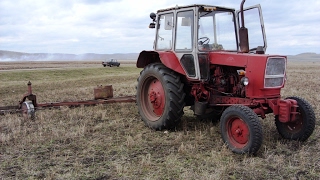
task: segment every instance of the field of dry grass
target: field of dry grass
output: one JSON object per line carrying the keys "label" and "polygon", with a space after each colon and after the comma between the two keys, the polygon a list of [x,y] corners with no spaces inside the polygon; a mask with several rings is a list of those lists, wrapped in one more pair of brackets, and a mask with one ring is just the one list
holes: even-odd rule
{"label": "field of dry grass", "polygon": [[[318,120],[313,134],[305,143],[283,140],[277,132],[272,115],[262,120],[264,140],[261,148],[256,156],[241,155],[233,154],[222,142],[218,122],[200,121],[193,116],[193,112],[186,107],[182,122],[174,131],[155,131],[145,127],[138,114],[136,103],[124,103],[88,107],[52,109],[37,111],[35,120],[25,120],[20,116],[16,114],[0,116],[0,179],[172,179],[320,179],[320,124]],[[37,96],[38,102],[48,102],[82,100],[93,99],[93,88],[99,85],[113,84],[114,96],[123,96],[135,94],[136,80],[141,70],[136,68],[134,64],[125,64],[117,68],[103,68],[99,62],[59,63],[44,63],[35,62],[22,64],[0,63],[0,106],[15,105],[27,89],[26,83],[30,80],[33,85],[33,91]],[[320,118],[320,90],[319,86],[320,78],[320,63],[289,63],[287,71],[288,79],[286,86],[282,93],[283,97],[294,95],[303,97],[310,102],[316,112],[316,119]]]}

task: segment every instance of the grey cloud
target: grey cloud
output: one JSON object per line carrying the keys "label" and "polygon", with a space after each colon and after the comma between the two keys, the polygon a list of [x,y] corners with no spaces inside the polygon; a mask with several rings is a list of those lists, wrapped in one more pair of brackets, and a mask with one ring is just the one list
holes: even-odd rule
{"label": "grey cloud", "polygon": [[[28,0],[18,0],[14,1],[6,0],[0,0],[0,49],[28,52],[55,52],[80,54],[89,52],[96,53],[137,52],[146,49],[152,49],[154,34],[154,29],[148,29],[148,26],[151,21],[149,17],[149,13],[161,9],[177,5],[200,4],[210,4],[220,6],[231,7],[237,9],[239,8],[240,2],[232,0],[221,1],[215,0],[188,0],[141,2],[123,0],[119,1],[115,0],[108,1],[104,0],[75,0],[37,1],[37,3],[32,3]],[[257,1],[247,0],[244,6],[249,6],[260,2],[262,6],[268,42],[268,53],[296,54],[307,51],[313,51],[319,53],[320,40],[317,31],[320,20],[320,15],[316,7],[320,6],[319,2],[308,0],[303,1],[299,0],[295,1],[284,0],[280,2],[275,0],[263,0]]]}

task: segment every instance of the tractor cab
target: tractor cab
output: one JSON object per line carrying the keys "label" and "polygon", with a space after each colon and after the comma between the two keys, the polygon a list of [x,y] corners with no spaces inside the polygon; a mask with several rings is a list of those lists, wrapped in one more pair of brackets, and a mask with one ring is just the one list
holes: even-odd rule
{"label": "tractor cab", "polygon": [[[157,14],[151,13],[150,16],[153,21],[149,26],[149,28],[156,28],[156,35],[154,43],[154,50],[161,55],[161,52],[172,52],[176,57],[182,66],[183,72],[190,80],[208,80],[209,63],[208,54],[211,52],[240,52],[239,47],[239,22],[243,19],[238,18],[240,13],[230,8],[195,4],[197,5],[183,6],[177,6],[173,8],[158,10]],[[266,44],[263,25],[263,19],[259,16],[261,13],[261,7],[258,5],[245,9],[246,14],[251,19],[255,18],[253,22],[248,24],[252,30],[259,28],[261,33],[249,34],[252,39],[250,42],[254,48],[250,49],[250,52],[255,52],[258,46],[265,52]],[[166,61],[166,58],[161,58],[161,62]]]}

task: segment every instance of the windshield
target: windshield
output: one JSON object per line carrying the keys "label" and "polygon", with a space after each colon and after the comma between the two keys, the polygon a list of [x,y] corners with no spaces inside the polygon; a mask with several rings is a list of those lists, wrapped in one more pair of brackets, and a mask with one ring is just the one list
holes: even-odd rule
{"label": "windshield", "polygon": [[198,35],[198,47],[200,51],[222,50],[233,51],[237,51],[237,44],[235,26],[234,19],[234,15],[232,12],[218,11],[213,11],[211,12],[200,12],[199,18]]}

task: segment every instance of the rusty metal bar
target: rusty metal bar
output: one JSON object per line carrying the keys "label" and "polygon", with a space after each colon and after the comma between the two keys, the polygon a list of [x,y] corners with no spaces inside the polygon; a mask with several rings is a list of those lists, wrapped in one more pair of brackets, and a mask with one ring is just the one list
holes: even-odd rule
{"label": "rusty metal bar", "polygon": [[20,110],[19,106],[3,106],[5,107],[0,107],[0,115],[3,115],[9,113],[18,113],[22,111]]}
{"label": "rusty metal bar", "polygon": [[80,101],[62,102],[44,103],[39,103],[38,102],[37,107],[49,108],[47,107],[58,107],[63,106],[76,107],[84,105],[84,106],[88,106],[100,104],[118,103],[125,102],[135,102],[136,100],[135,96],[128,96],[124,97],[119,97],[106,99],[92,100]]}

